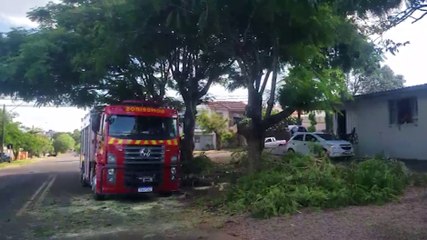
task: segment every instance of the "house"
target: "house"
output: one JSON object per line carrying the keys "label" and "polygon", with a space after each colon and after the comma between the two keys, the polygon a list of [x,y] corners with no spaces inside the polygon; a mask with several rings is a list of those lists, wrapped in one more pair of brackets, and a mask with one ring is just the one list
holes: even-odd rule
{"label": "house", "polygon": [[[246,104],[242,102],[228,101],[217,101],[213,102],[209,102],[205,104],[201,104],[196,108],[199,113],[203,111],[214,112],[223,116],[227,120],[230,131],[237,132],[237,128],[236,124],[243,118],[246,108]],[[195,150],[209,150],[216,149],[216,137],[214,133],[206,133],[196,124],[195,134],[194,138],[195,146]]]}
{"label": "house", "polygon": [[358,143],[355,145],[356,153],[361,156],[370,156],[381,154],[387,157],[412,160],[427,160],[427,84],[386,91],[363,95],[355,96],[353,100],[344,103],[341,113],[336,114],[334,121],[334,130],[337,135],[342,137],[350,133],[354,129],[358,137]]}
{"label": "house", "polygon": [[228,120],[228,125],[230,129],[233,129],[239,121],[243,119],[246,109],[246,104],[242,102],[238,101],[216,101],[214,102],[210,102],[206,104],[206,106],[209,110],[221,115],[226,119]]}

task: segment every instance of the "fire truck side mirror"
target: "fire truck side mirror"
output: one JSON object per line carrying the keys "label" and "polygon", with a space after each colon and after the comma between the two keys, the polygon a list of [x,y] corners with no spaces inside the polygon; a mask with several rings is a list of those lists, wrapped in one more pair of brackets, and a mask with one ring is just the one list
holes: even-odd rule
{"label": "fire truck side mirror", "polygon": [[92,130],[96,133],[100,132],[99,131],[100,125],[100,117],[101,117],[99,113],[91,113],[91,124]]}

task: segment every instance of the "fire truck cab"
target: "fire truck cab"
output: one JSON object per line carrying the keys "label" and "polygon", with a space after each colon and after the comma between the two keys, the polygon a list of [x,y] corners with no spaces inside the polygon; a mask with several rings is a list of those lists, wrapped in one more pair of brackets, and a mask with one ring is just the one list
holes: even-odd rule
{"label": "fire truck cab", "polygon": [[98,107],[91,110],[83,120],[83,125],[81,135],[81,172],[81,183],[85,186],[91,186],[95,199],[99,200],[108,195],[143,193],[171,193],[179,190],[180,184],[179,178],[180,166],[178,115],[176,110],[151,104],[146,102],[125,101],[121,104]]}

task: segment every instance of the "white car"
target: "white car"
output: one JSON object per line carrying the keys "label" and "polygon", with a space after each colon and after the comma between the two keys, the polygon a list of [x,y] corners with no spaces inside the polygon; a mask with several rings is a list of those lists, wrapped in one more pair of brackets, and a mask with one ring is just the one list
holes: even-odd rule
{"label": "white car", "polygon": [[275,148],[279,146],[285,146],[287,142],[286,140],[276,140],[276,138],[274,137],[268,137],[266,138],[265,139],[265,148]]}
{"label": "white car", "polygon": [[299,153],[305,155],[310,155],[311,153],[310,145],[314,143],[315,144],[319,144],[330,158],[345,157],[349,157],[354,156],[354,151],[353,147],[351,143],[347,141],[337,139],[336,137],[330,134],[324,133],[318,133],[296,133],[288,142],[283,150],[287,152],[294,152]]}

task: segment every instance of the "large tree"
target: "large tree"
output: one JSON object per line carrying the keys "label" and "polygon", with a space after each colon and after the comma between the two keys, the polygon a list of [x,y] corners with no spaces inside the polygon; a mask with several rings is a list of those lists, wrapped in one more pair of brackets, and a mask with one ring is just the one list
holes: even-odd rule
{"label": "large tree", "polygon": [[[184,127],[184,139],[182,143],[183,155],[186,160],[192,158],[194,128],[195,124],[196,108],[208,91],[212,83],[225,73],[232,62],[224,48],[220,34],[214,34],[214,29],[209,28],[211,17],[206,14],[206,8],[215,1],[185,1],[165,0],[138,1],[134,0],[118,1],[109,0],[103,1],[66,0],[57,4],[51,3],[44,7],[38,8],[29,13],[30,18],[40,23],[41,28],[34,32],[20,32],[24,37],[18,48],[6,55],[4,65],[0,64],[0,82],[6,87],[0,91],[11,95],[15,94],[27,100],[35,100],[41,103],[84,105],[115,102],[125,99],[152,99],[165,102],[166,88],[171,87],[178,91],[183,99],[185,108]],[[11,34],[7,34],[4,41],[12,45],[17,41]]]}
{"label": "large tree", "polygon": [[380,68],[377,68],[372,71],[368,72],[361,69],[356,69],[348,73],[346,77],[346,82],[348,87],[351,94],[354,95],[364,94],[377,92],[390,90],[400,88],[404,86],[405,80],[402,75],[396,75],[393,71],[389,66],[385,65]]}
{"label": "large tree", "polygon": [[[235,72],[231,77],[241,85],[245,86],[248,90],[248,100],[247,115],[250,119],[249,124],[239,124],[239,132],[245,136],[248,141],[249,170],[254,171],[259,167],[261,155],[264,145],[265,130],[288,116],[297,109],[287,108],[275,115],[271,114],[275,99],[278,74],[286,67],[302,66],[311,68],[314,74],[322,75],[326,72],[335,71],[336,68],[347,70],[358,56],[349,50],[354,38],[362,39],[354,21],[348,16],[357,14],[361,19],[366,19],[369,11],[371,15],[382,14],[391,8],[399,6],[400,1],[355,1],[297,1],[271,0],[259,1],[255,0],[239,1],[224,0],[216,2],[219,7],[215,10],[219,16],[219,23],[221,30],[229,44],[230,51],[236,61]],[[270,95],[267,100],[267,110],[264,118],[262,114],[264,93],[268,87],[270,91]],[[316,81],[318,76],[311,80]]]}

